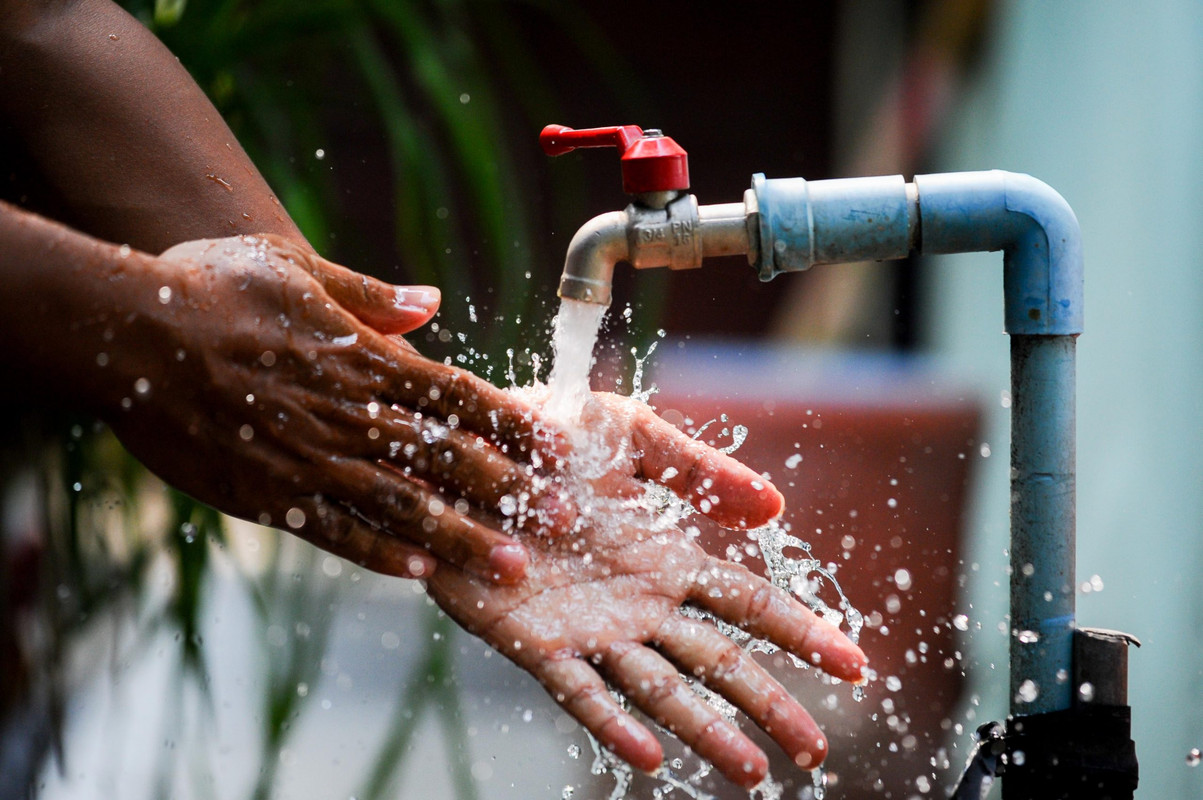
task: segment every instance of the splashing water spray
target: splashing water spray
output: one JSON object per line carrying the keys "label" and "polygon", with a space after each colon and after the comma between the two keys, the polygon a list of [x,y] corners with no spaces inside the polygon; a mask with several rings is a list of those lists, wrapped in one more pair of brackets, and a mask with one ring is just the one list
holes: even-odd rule
{"label": "splashing water spray", "polygon": [[[1012,385],[1010,645],[1011,712],[1007,722],[982,726],[971,761],[949,797],[982,798],[993,780],[1003,773],[1003,799],[1132,798],[1138,778],[1127,700],[1127,649],[1136,640],[1124,634],[1078,628],[1075,623],[1075,343],[1083,325],[1082,250],[1078,220],[1063,198],[1044,183],[1027,175],[998,171],[921,175],[908,182],[901,176],[808,181],[801,178],[771,179],[755,174],[741,202],[701,206],[689,192],[687,153],[659,130],[622,126],[580,130],[549,124],[539,138],[545,153],[555,156],[583,147],[616,147],[621,153],[623,189],[632,199],[624,210],[602,214],[582,225],[569,244],[558,295],[563,299],[556,338],[579,323],[591,347],[611,292],[614,267],[622,261],[636,268],[696,269],[706,257],[745,254],[763,280],[816,265],[899,259],[914,253],[939,254],[1001,250],[1004,254],[1005,331],[1010,335]],[[772,534],[759,541],[775,580],[812,566],[774,562]],[[590,355],[576,351],[570,370],[588,376]],[[844,601],[846,621],[855,629],[860,623]],[[800,581],[787,578],[787,589],[798,591]],[[823,796],[822,781],[816,778],[814,795]],[[782,539],[782,547],[805,544]]]}

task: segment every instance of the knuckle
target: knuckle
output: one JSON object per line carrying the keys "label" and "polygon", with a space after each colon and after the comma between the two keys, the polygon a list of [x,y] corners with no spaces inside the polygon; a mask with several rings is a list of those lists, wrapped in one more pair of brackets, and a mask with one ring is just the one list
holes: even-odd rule
{"label": "knuckle", "polygon": [[358,523],[350,514],[336,512],[328,509],[325,513],[319,513],[317,526],[324,541],[336,546],[346,545],[353,537],[356,532]]}
{"label": "knuckle", "polygon": [[[662,674],[651,676],[646,682],[648,687],[642,693],[645,702],[649,708],[662,710],[676,696],[679,685],[679,679],[677,675]],[[656,715],[658,719],[662,717],[661,711],[657,711]]]}
{"label": "knuckle", "polygon": [[719,645],[718,651],[714,654],[713,663],[710,673],[713,680],[731,681],[737,679],[744,666],[744,651],[732,641],[724,638],[724,642]]}
{"label": "knuckle", "polygon": [[749,596],[746,607],[746,615],[748,619],[756,619],[764,616],[775,603],[777,599],[776,588],[766,582],[759,585]]}
{"label": "knuckle", "polygon": [[599,705],[607,696],[606,690],[601,684],[593,682],[584,682],[574,686],[566,693],[563,702],[564,707],[570,709],[581,709]]}

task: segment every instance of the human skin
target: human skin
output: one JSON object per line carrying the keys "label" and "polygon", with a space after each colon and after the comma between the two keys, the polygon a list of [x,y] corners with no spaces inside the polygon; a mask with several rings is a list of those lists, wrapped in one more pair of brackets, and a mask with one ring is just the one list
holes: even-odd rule
{"label": "human skin", "polygon": [[[607,687],[615,686],[639,709],[709,761],[727,778],[748,789],[759,784],[767,774],[767,757],[746,735],[698,697],[681,678],[691,674],[733,704],[758,725],[802,768],[815,769],[827,755],[827,742],[814,720],[753,657],[709,623],[681,613],[684,606],[699,609],[772,643],[844,681],[858,682],[864,679],[866,657],[842,632],[780,589],[742,566],[708,554],[676,524],[666,523],[647,496],[645,476],[659,474],[666,466],[652,436],[628,434],[647,425],[647,407],[625,398],[596,394],[586,409],[582,430],[590,431],[589,439],[574,446],[603,454],[604,469],[579,469],[576,454],[565,456],[570,488],[582,515],[573,533],[531,549],[532,561],[522,582],[502,587],[456,571],[437,571],[428,582],[429,594],[449,615],[536,677],[559,704],[616,755],[644,771],[654,771],[662,763],[662,749],[655,736],[612,697]],[[780,495],[752,471],[724,454],[697,445],[695,451],[708,467],[680,476],[679,495],[708,498],[730,527],[751,528],[765,524],[781,512]]]}
{"label": "human skin", "polygon": [[[403,341],[386,339],[424,324],[437,310],[438,292],[430,287],[391,287],[318,259],[212,105],[175,58],[139,23],[107,0],[34,3],[0,0],[0,115],[23,144],[28,163],[13,164],[42,182],[66,228],[27,210],[0,204],[0,279],[4,286],[6,366],[21,367],[30,380],[24,391],[46,401],[78,406],[106,418],[134,453],[182,490],[229,513],[282,526],[332,550],[393,574],[425,575],[441,560],[506,581],[522,575],[526,552],[498,531],[450,515],[437,517],[433,532],[422,510],[431,491],[447,486],[487,505],[502,493],[530,491],[533,420],[514,400],[486,383],[419,358]],[[427,474],[427,486],[353,463],[320,481],[283,470],[301,463],[287,449],[307,448],[310,462],[333,461],[341,454],[327,449],[373,427],[326,419],[323,438],[308,441],[314,425],[282,426],[265,405],[295,389],[331,400],[333,391],[361,400],[380,375],[345,370],[322,386],[316,360],[305,389],[284,386],[286,374],[312,352],[325,359],[330,348],[299,340],[290,318],[312,304],[324,317],[308,331],[321,336],[367,326],[377,374],[399,359],[411,364],[424,391],[450,380],[458,389],[451,399],[475,404],[481,417],[492,411],[503,426],[465,424],[438,448],[456,456],[444,481]],[[211,410],[241,402],[255,387],[232,384],[215,333],[230,346],[229,325],[236,320],[249,348],[260,337],[283,334],[272,319],[287,322],[300,359],[279,351],[280,367],[247,374],[260,389],[243,422],[261,437],[250,444],[210,427],[207,447],[198,447],[188,421],[174,427],[186,435],[176,440],[160,422],[173,401],[179,414],[198,410],[202,386]],[[244,261],[193,242],[249,233],[268,243],[268,257]],[[209,313],[193,307],[172,336],[156,324],[185,297],[194,299],[209,291]],[[277,453],[276,468],[252,470],[241,454],[263,453],[272,431],[276,441],[294,440]],[[181,453],[213,453],[218,441],[234,450],[230,470],[223,458],[208,476],[197,458],[189,466]],[[407,499],[408,518],[366,519],[367,512],[394,495]],[[194,357],[193,365],[170,365],[170,343]],[[231,282],[241,270],[257,291],[235,293]],[[131,391],[128,381],[143,378],[156,389],[144,396]],[[336,513],[321,515],[323,530],[315,530],[319,494]],[[290,507],[307,515],[301,529],[286,526]],[[353,467],[368,482],[345,492],[344,487]],[[549,499],[551,528],[566,513]],[[175,301],[159,305],[158,291],[172,288]],[[102,353],[113,369],[97,372],[95,360]],[[220,264],[201,264],[203,251],[220,256]],[[126,396],[139,405],[116,414]],[[145,433],[152,418],[162,427],[155,435]],[[307,283],[321,284],[323,291],[306,293]],[[183,377],[190,374],[202,382],[189,387]],[[202,363],[212,365],[209,375],[196,373]],[[500,447],[482,448],[483,435]],[[179,379],[167,382],[167,365]],[[380,436],[379,445],[401,440]]]}
{"label": "human skin", "polygon": [[[736,782],[752,786],[764,772],[764,753],[684,693],[678,669],[703,677],[763,727],[800,763],[815,766],[826,751],[821,732],[784,690],[717,632],[678,613],[681,604],[695,604],[822,665],[839,678],[858,679],[864,657],[830,626],[746,570],[707,555],[679,530],[660,530],[651,521],[613,527],[580,503],[559,467],[575,453],[571,442],[532,405],[460,370],[425,359],[400,338],[436,313],[437,289],[386,285],[320,258],[305,241],[218,115],[178,63],[142,26],[105,0],[41,3],[0,1],[0,113],[26,144],[32,167],[53,193],[64,223],[0,202],[0,321],[8,373],[22,377],[20,392],[88,411],[107,421],[130,451],[171,484],[227,513],[280,527],[365,567],[392,575],[427,578],[431,594],[452,616],[533,673],[562,704],[620,756],[647,770],[660,762],[656,739],[609,699],[602,675]],[[727,527],[750,528],[782,512],[782,496],[756,473],[672,428],[645,408],[602,397],[590,409],[616,455],[615,470],[589,478],[587,501],[639,497],[644,481],[661,482],[687,500],[707,499],[707,514]],[[499,514],[500,499],[528,496],[535,512],[525,522]],[[585,612],[603,608],[609,613],[593,621]]]}

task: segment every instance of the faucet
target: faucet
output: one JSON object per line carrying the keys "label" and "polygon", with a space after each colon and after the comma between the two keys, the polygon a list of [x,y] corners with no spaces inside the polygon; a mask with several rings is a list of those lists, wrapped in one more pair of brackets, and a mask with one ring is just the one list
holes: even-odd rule
{"label": "faucet", "polygon": [[[1077,797],[1086,775],[1092,776],[1087,792],[1107,788],[1113,798],[1133,796],[1137,768],[1126,702],[1126,653],[1131,637],[1087,631],[1075,624],[1075,344],[1083,329],[1083,262],[1080,226],[1069,204],[1050,186],[1028,175],[995,170],[915,176],[909,183],[900,175],[812,181],[754,175],[741,203],[700,205],[690,193],[686,152],[659,131],[630,126],[577,130],[551,124],[539,136],[545,152],[554,156],[579,147],[613,146],[620,149],[624,189],[633,199],[624,211],[602,214],[581,227],[569,244],[559,296],[590,303],[609,304],[614,266],[623,260],[635,267],[695,268],[709,256],[744,254],[763,280],[816,265],[898,259],[910,255],[997,251],[1004,253],[1004,329],[1010,336],[1012,388],[1010,638],[1011,713],[1007,737],[1007,753],[1028,752],[1008,765],[1003,799]],[[1124,687],[1102,702],[1085,697],[1079,688],[1105,676]]]}
{"label": "faucet", "polygon": [[540,142],[547,155],[556,156],[584,147],[615,147],[620,150],[624,191],[633,199],[624,211],[604,213],[585,223],[571,239],[559,288],[559,297],[609,306],[614,266],[624,260],[637,269],[661,267],[684,269],[700,267],[705,257],[747,254],[752,235],[746,202],[699,206],[695,196],[688,194],[689,178],[686,151],[657,129],[623,126],[578,130],[550,124],[540,133]]}

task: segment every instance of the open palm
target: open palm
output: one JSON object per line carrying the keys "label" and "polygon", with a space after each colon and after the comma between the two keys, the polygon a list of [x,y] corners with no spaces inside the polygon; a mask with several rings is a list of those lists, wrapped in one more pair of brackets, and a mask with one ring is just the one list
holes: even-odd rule
{"label": "open palm", "polygon": [[[457,570],[437,569],[427,585],[432,597],[451,616],[537,678],[562,707],[580,721],[605,746],[634,766],[651,772],[661,763],[662,751],[658,740],[610,694],[607,683],[621,691],[632,703],[711,762],[728,778],[749,788],[763,780],[768,758],[754,743],[690,688],[683,675],[696,677],[748,715],[802,767],[816,767],[826,755],[826,740],[809,714],[739,646],[708,622],[681,612],[686,605],[704,611],[819,666],[841,680],[860,681],[866,658],[841,632],[775,586],[741,566],[706,554],[676,523],[676,515],[656,505],[657,494],[638,478],[646,474],[683,476],[671,487],[684,496],[705,496],[707,513],[750,527],[765,523],[781,509],[773,488],[741,464],[678,433],[644,407],[599,395],[587,411],[586,428],[605,444],[571,479],[582,516],[576,531],[556,539],[526,539],[531,558],[525,579],[508,587],[489,583]],[[680,468],[657,462],[675,458]]]}

